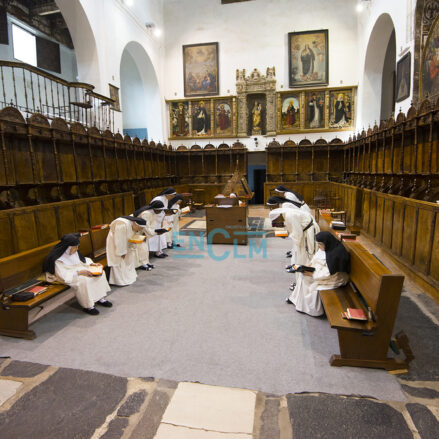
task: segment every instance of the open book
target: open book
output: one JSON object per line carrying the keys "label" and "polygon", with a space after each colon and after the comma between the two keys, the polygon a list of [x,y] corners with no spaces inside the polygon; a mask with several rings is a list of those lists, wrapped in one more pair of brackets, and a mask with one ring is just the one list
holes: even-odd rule
{"label": "open book", "polygon": [[190,212],[190,208],[191,207],[187,206],[183,208],[182,207],[181,212],[183,214],[185,214]]}
{"label": "open book", "polygon": [[95,276],[99,276],[102,275],[103,271],[103,266],[101,265],[97,265],[99,266],[88,266],[87,269],[91,273]]}
{"label": "open book", "polygon": [[306,271],[309,272],[314,272],[315,270],[315,268],[314,267],[310,267],[302,265],[299,265],[293,264],[293,269],[298,272],[302,272],[302,273]]}
{"label": "open book", "polygon": [[288,237],[288,231],[286,230],[279,230],[275,231],[275,237]]}
{"label": "open book", "polygon": [[139,244],[145,241],[146,237],[145,235],[133,235],[129,240],[130,243],[134,243]]}

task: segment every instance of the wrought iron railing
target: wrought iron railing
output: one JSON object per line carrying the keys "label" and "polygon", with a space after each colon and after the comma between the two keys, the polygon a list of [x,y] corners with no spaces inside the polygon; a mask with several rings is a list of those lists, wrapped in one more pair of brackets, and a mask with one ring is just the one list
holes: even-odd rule
{"label": "wrought iron railing", "polygon": [[40,113],[50,119],[58,117],[62,118],[69,122],[79,122],[88,127],[96,127],[101,130],[109,129],[114,131],[114,114],[112,106],[114,100],[94,92],[94,86],[89,84],[77,82],[69,82],[28,64],[24,63],[0,60],[0,77],[1,81],[0,92],[0,109],[9,106],[15,107],[21,111],[25,117],[29,116],[34,113]]}

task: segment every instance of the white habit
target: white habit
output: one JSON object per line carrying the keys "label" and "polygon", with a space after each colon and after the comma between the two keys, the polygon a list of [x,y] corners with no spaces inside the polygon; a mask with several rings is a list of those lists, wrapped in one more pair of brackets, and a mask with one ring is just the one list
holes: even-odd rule
{"label": "white habit", "polygon": [[[149,250],[152,252],[163,252],[161,251],[167,248],[166,233],[159,235],[155,235],[149,239]],[[166,228],[165,212],[161,211],[159,214],[155,214],[154,229]],[[168,205],[168,200],[165,195],[154,197],[152,201],[161,201],[164,205],[165,210]]]}
{"label": "white habit", "polygon": [[149,253],[150,249],[149,244],[150,239],[156,236],[154,229],[155,218],[156,214],[154,213],[153,209],[143,211],[138,216],[146,221],[146,226],[143,226],[142,234],[143,234],[148,238],[142,243],[136,245],[137,256],[136,263],[136,267],[143,265],[149,264]]}
{"label": "white habit", "polygon": [[[81,275],[78,275],[78,271],[86,269],[94,262],[87,257],[85,263],[80,261],[79,257],[76,253],[76,258],[72,255],[63,256],[55,261],[55,274],[46,273],[46,278],[48,282],[53,282],[58,281],[70,286],[74,291],[77,300],[81,307],[89,309],[94,307],[95,303],[106,296],[111,289],[104,273],[100,276],[89,277]],[[66,253],[70,251],[70,247],[68,247]]]}
{"label": "white habit", "polygon": [[137,277],[136,270],[137,255],[136,244],[127,242],[135,233],[132,228],[133,221],[123,218],[116,218],[110,225],[110,231],[107,237],[106,245],[107,263],[111,267],[110,274],[110,284],[121,286],[129,285],[135,282]]}
{"label": "white habit", "polygon": [[323,306],[319,295],[319,291],[333,289],[345,285],[349,279],[349,274],[340,272],[331,275],[326,262],[326,255],[324,251],[318,250],[309,265],[315,268],[312,277],[305,276],[301,273],[296,273],[296,287],[288,299],[296,305],[296,310],[302,312],[306,313],[312,316],[319,316],[324,314]]}
{"label": "white habit", "polygon": [[288,200],[294,201],[294,202],[302,204],[302,205],[300,208],[295,205],[292,205],[292,207],[301,209],[302,210],[306,212],[311,214],[311,211],[309,207],[303,200],[299,200],[299,198],[291,192],[284,192],[284,198],[286,198]]}
{"label": "white habit", "polygon": [[[300,209],[292,208],[286,207],[288,208],[280,208],[270,211],[269,216],[271,220],[276,219],[279,215],[283,215],[285,227],[286,228],[292,241],[292,251],[291,264],[308,265],[319,247],[315,240],[315,236],[320,230],[312,215]],[[283,203],[284,205],[288,203]]]}

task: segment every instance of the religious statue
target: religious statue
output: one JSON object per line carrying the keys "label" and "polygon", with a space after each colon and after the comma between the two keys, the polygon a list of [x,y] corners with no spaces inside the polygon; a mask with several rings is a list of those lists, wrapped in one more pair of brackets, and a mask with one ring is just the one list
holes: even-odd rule
{"label": "religious statue", "polygon": [[262,106],[260,102],[256,100],[252,111],[252,134],[261,134],[261,126]]}

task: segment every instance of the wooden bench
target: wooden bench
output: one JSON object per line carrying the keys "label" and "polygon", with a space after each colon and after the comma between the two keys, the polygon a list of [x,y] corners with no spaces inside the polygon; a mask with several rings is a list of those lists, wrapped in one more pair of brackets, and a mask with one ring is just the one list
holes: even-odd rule
{"label": "wooden bench", "polygon": [[17,302],[8,298],[4,293],[13,288],[21,285],[31,279],[36,279],[42,275],[42,266],[45,258],[51,249],[58,241],[26,251],[0,259],[0,275],[2,291],[2,298],[0,306],[0,334],[3,335],[28,339],[34,339],[36,336],[35,332],[28,327],[40,318],[75,296],[67,285],[42,282],[41,285],[47,286],[47,290],[30,300],[23,302]]}
{"label": "wooden bench", "polygon": [[[411,359],[406,358],[406,361],[387,357],[395,320],[397,314],[404,276],[391,274],[388,269],[371,254],[360,244],[356,242],[345,242],[345,247],[349,251],[351,259],[351,270],[350,277],[351,283],[346,286],[332,290],[320,291],[320,296],[331,327],[337,330],[340,350],[340,355],[332,355],[329,363],[333,366],[353,366],[377,368],[382,368],[388,370],[404,370],[408,368],[408,363]],[[361,308],[368,316],[368,310],[365,304],[370,307],[375,317],[375,321],[361,321],[349,320],[342,318],[342,313],[348,308]],[[360,299],[359,292],[366,303]]]}

